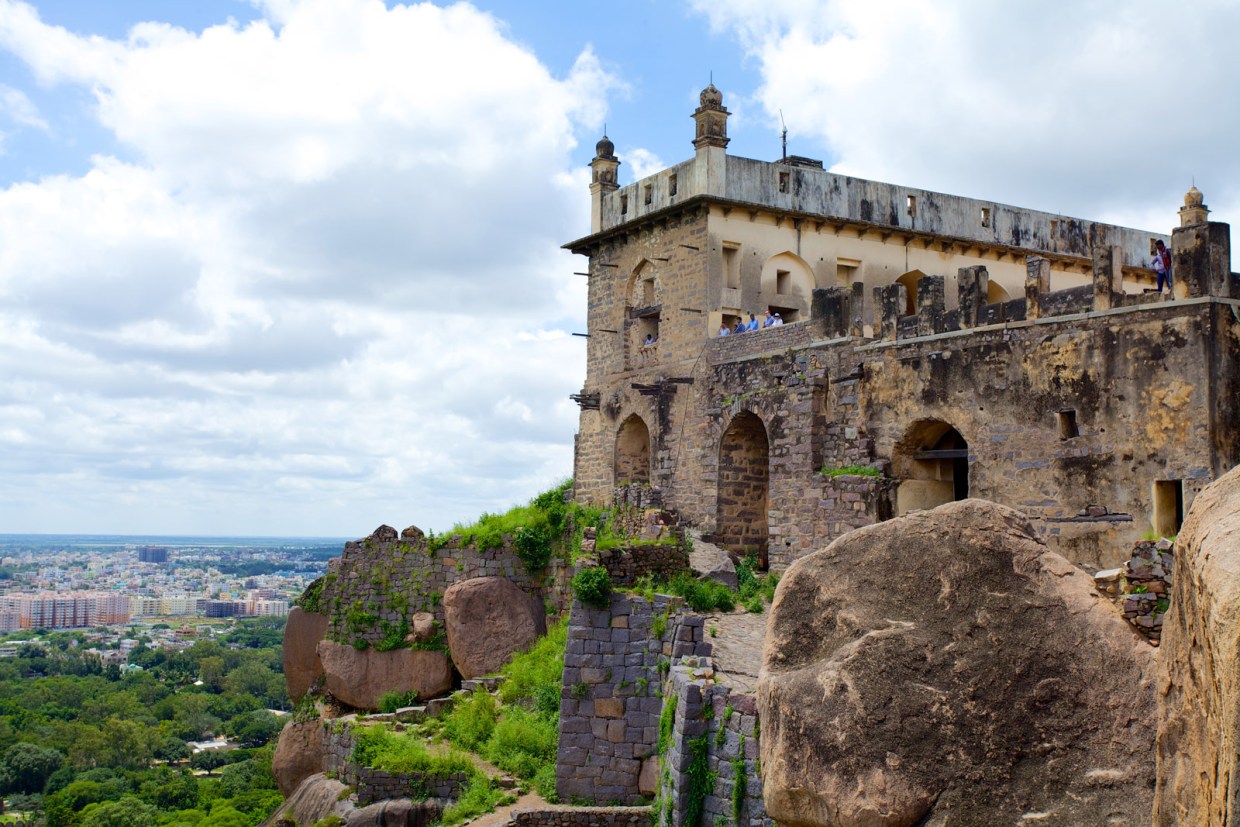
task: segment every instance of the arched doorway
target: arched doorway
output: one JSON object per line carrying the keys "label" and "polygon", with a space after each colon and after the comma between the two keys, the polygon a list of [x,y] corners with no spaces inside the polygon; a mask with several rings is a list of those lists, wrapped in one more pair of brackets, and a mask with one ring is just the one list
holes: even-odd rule
{"label": "arched doorway", "polygon": [[623,421],[617,433],[614,464],[615,476],[615,484],[650,483],[650,433],[643,419],[638,414],[632,414]]}
{"label": "arched doorway", "polygon": [[953,426],[940,420],[921,420],[910,427],[893,452],[893,472],[900,481],[896,493],[896,515],[917,509],[929,509],[948,502],[966,499],[969,495],[969,467],[967,442]]}
{"label": "arched doorway", "polygon": [[766,430],[761,420],[752,412],[741,412],[733,418],[721,439],[718,472],[717,536],[721,545],[734,553],[742,555],[756,552],[765,568],[768,538],[769,462],[769,445]]}
{"label": "arched doorway", "polygon": [[906,289],[904,315],[909,316],[916,314],[917,310],[917,297],[918,283],[925,277],[925,273],[921,270],[915,269],[904,274],[897,278],[896,282],[904,285]]}

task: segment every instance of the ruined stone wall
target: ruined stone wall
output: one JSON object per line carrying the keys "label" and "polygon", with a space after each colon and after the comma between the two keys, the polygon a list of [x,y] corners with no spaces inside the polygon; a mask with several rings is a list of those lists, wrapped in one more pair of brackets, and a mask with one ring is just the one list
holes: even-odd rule
{"label": "ruined stone wall", "polygon": [[564,562],[554,556],[545,571],[530,574],[507,539],[503,547],[481,550],[450,539],[444,547],[434,550],[420,532],[398,540],[393,529],[380,530],[364,540],[347,542],[341,557],[330,560],[319,602],[320,611],[330,619],[326,639],[361,646],[373,646],[396,635],[415,612],[431,612],[441,625],[444,619],[441,595],[454,583],[479,577],[504,577],[526,591],[548,599],[557,611],[562,611],[571,597],[568,582],[572,572]]}
{"label": "ruined stone wall", "polygon": [[392,772],[359,765],[351,759],[357,740],[348,721],[324,721],[324,770],[335,775],[341,782],[355,788],[358,804],[362,806],[378,801],[400,798],[424,798],[457,799],[469,778],[463,773],[437,775],[415,772]]}
{"label": "ruined stone wall", "polygon": [[[673,666],[665,687],[664,704],[675,704],[671,730],[660,759],[660,794],[656,802],[655,823],[658,827],[693,827],[697,824],[742,827],[771,827],[775,823],[765,814],[761,774],[758,767],[760,726],[754,697],[714,682],[710,658],[689,656]],[[705,779],[705,786],[694,779]]]}
{"label": "ruined stone wall", "polygon": [[545,808],[521,808],[512,810],[507,827],[647,827],[650,823],[650,808],[643,806],[621,807],[583,807],[558,806]]}
{"label": "ruined stone wall", "polygon": [[625,594],[613,594],[608,607],[599,610],[574,601],[570,615],[562,688],[557,766],[557,792],[564,801],[634,804],[643,800],[639,785],[643,764],[655,754],[662,701],[660,688],[663,671],[674,659],[710,649],[702,640],[702,617],[683,612],[681,599],[657,595],[653,601]]}
{"label": "ruined stone wall", "polygon": [[641,579],[647,577],[666,581],[677,574],[689,571],[689,555],[684,545],[663,543],[620,546],[593,552],[600,566],[606,568],[614,586],[631,586]]}

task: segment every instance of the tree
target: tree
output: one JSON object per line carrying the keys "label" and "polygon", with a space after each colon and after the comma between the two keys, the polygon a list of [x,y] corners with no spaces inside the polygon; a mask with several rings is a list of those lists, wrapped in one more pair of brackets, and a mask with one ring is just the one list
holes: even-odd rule
{"label": "tree", "polygon": [[119,800],[95,805],[87,809],[81,822],[82,827],[156,827],[157,810],[134,796],[125,796]]}
{"label": "tree", "polygon": [[263,746],[279,734],[283,725],[279,718],[266,709],[251,712],[233,719],[229,724],[233,736],[245,746],[254,747]]}
{"label": "tree", "polygon": [[5,751],[0,767],[0,780],[5,792],[33,793],[42,791],[48,779],[63,763],[64,756],[56,750],[43,748],[27,742],[21,742],[11,746]]}

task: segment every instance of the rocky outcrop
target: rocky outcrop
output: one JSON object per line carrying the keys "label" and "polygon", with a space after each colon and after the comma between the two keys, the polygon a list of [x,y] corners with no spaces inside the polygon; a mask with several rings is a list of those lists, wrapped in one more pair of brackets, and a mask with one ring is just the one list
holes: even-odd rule
{"label": "rocky outcrop", "polygon": [[340,781],[317,774],[305,779],[273,815],[263,822],[262,827],[291,827],[295,825],[313,825],[330,816],[338,816],[345,827],[425,827],[438,821],[443,812],[443,802],[435,799],[412,801],[406,798],[387,800],[358,808],[348,793],[348,788]]}
{"label": "rocky outcrop", "polygon": [[347,790],[346,785],[335,779],[330,779],[321,774],[315,774],[304,779],[281,806],[263,823],[262,827],[280,827],[291,824],[298,825],[312,825],[331,814],[343,817],[354,809],[352,803],[347,800],[341,800],[342,794]]}
{"label": "rocky outcrop", "polygon": [[290,721],[281,732],[272,759],[272,772],[282,796],[288,799],[304,779],[323,770],[324,737],[322,723],[316,718],[308,721]]}
{"label": "rocky outcrop", "polygon": [[495,672],[517,652],[527,649],[546,631],[545,610],[541,599],[524,591],[507,579],[495,577],[480,577],[456,583],[445,591],[443,599],[448,644],[453,662],[463,678],[467,679]]}
{"label": "rocky outcrop", "polygon": [[324,615],[295,607],[290,610],[286,623],[283,647],[283,666],[288,694],[293,703],[298,702],[323,675],[323,666],[317,651],[318,643],[324,638],[328,625],[328,618]]}
{"label": "rocky outcrop", "polygon": [[860,529],[792,565],[781,580],[771,611],[758,690],[765,801],[768,814],[781,824],[841,827],[1036,823],[1040,825],[1135,825],[1148,823],[1154,778],[1150,756],[1154,743],[1153,651],[1093,589],[1091,578],[1035,540],[1024,515],[996,504],[969,499]]}
{"label": "rocky outcrop", "polygon": [[724,549],[695,537],[691,537],[691,546],[689,554],[689,565],[694,574],[706,579],[714,580],[734,589],[739,585],[735,564]]}
{"label": "rocky outcrop", "polygon": [[1205,827],[1233,827],[1240,824],[1240,649],[1240,486],[1239,467],[1205,488],[1195,499],[1175,544],[1175,574],[1169,609],[1165,615],[1158,676],[1159,731],[1157,745],[1158,780],[1154,821],[1155,825],[1191,825]]}
{"label": "rocky outcrop", "polygon": [[318,644],[318,653],[324,666],[326,690],[338,701],[360,709],[376,709],[379,697],[388,692],[417,692],[420,699],[432,698],[445,693],[451,688],[451,669],[445,652],[403,649],[382,652],[371,649],[359,650],[352,646],[325,640]]}

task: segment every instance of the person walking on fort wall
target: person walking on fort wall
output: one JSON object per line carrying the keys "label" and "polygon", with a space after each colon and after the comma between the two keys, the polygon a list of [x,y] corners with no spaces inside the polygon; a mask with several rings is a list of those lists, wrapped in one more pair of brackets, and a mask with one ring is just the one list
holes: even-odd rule
{"label": "person walking on fort wall", "polygon": [[774,324],[774,318],[769,308],[765,313],[765,317],[763,323],[763,328],[771,328]]}
{"label": "person walking on fort wall", "polygon": [[1171,254],[1161,239],[1155,242],[1154,268],[1157,274],[1157,290],[1161,295],[1165,281],[1169,293],[1172,289]]}
{"label": "person walking on fort wall", "polygon": [[748,331],[758,331],[760,328],[759,323],[757,319],[755,314],[751,312],[749,315],[750,319],[748,324],[745,329]]}
{"label": "person walking on fort wall", "polygon": [[730,335],[731,331],[726,322],[722,322],[718,332],[718,336],[722,337]]}
{"label": "person walking on fort wall", "polygon": [[743,319],[738,318],[735,326],[732,332],[738,334],[745,332],[747,329]]}

